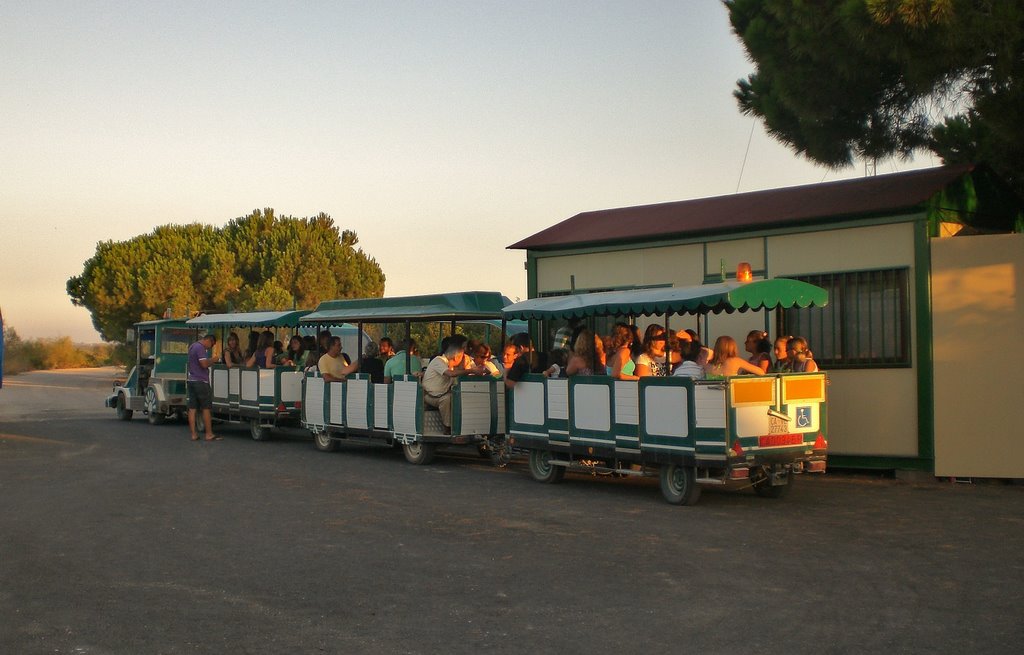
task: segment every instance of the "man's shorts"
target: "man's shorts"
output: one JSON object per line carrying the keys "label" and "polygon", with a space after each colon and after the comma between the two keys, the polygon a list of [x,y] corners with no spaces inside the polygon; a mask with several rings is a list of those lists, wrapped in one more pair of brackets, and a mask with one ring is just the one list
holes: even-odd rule
{"label": "man's shorts", "polygon": [[188,409],[198,409],[203,410],[212,408],[212,390],[210,384],[206,382],[196,381],[187,381],[188,399]]}

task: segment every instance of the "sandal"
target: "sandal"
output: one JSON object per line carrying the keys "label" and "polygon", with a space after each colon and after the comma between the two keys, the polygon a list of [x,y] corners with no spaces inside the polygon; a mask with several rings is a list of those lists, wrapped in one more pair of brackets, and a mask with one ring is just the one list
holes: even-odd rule
{"label": "sandal", "polygon": [[199,440],[199,436],[197,435],[192,435],[191,437],[191,441],[197,441]]}
{"label": "sandal", "polygon": [[216,441],[224,439],[222,437],[217,435],[213,435],[205,438],[206,441]]}

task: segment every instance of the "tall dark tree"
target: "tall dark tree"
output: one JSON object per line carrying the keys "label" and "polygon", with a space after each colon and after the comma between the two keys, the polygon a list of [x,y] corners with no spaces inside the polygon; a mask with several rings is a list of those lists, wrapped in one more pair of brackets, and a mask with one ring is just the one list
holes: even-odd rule
{"label": "tall dark tree", "polygon": [[312,218],[276,217],[270,208],[231,221],[223,229],[197,224],[160,226],[149,233],[122,242],[106,241],[98,243],[95,255],[85,262],[83,273],[68,280],[67,291],[73,303],[91,310],[93,324],[106,341],[120,341],[134,322],[160,317],[168,307],[177,316],[189,311],[221,311],[313,307],[324,299],[383,296],[385,277],[376,261],[361,250],[355,232],[337,229],[331,217],[322,213]]}
{"label": "tall dark tree", "polygon": [[851,164],[855,158],[878,159],[893,156],[907,157],[916,150],[931,149],[947,163],[986,161],[1021,194],[1024,184],[1024,2],[970,0],[724,0],[732,25],[757,69],[747,79],[739,81],[735,94],[742,112],[762,118],[770,135],[813,161],[835,168]]}

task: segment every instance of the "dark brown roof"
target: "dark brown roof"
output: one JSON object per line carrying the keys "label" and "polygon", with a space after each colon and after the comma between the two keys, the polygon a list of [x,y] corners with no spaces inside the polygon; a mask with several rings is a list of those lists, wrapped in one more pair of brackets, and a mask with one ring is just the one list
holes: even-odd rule
{"label": "dark brown roof", "polygon": [[770,227],[858,215],[875,215],[918,207],[955,180],[974,169],[974,165],[956,165],[848,180],[641,206],[583,212],[509,246],[510,249],[548,249],[611,242],[642,241],[666,237]]}

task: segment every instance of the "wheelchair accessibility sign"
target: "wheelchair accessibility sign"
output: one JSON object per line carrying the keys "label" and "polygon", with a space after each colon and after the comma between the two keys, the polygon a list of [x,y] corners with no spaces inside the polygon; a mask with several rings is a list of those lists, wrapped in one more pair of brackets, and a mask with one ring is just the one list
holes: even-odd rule
{"label": "wheelchair accessibility sign", "polygon": [[817,408],[812,405],[799,405],[790,407],[790,415],[792,420],[791,429],[796,432],[806,432],[818,429],[818,415]]}

